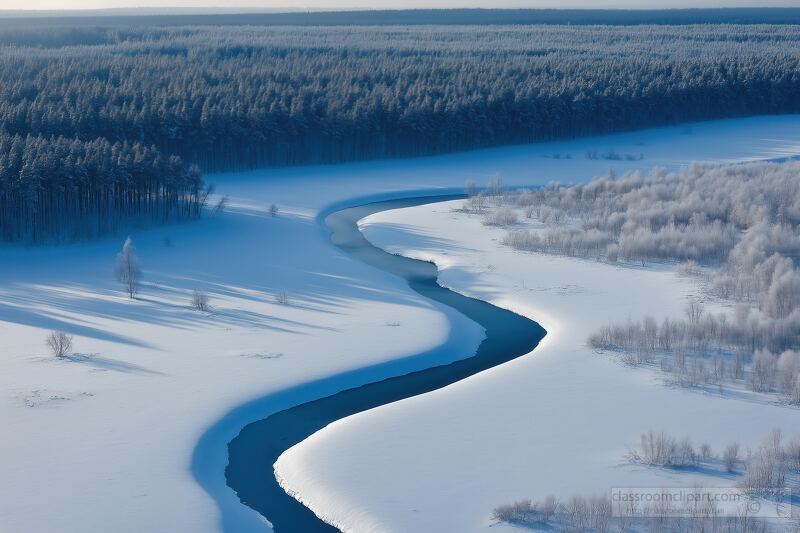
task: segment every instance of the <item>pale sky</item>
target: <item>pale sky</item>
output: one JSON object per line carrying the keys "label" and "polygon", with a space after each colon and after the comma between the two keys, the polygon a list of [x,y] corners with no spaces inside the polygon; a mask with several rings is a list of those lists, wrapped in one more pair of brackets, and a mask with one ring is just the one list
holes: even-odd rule
{"label": "pale sky", "polygon": [[240,7],[259,8],[306,8],[311,9],[352,8],[380,9],[452,7],[496,7],[525,8],[548,7],[573,8],[642,8],[731,7],[800,7],[800,0],[657,0],[653,1],[637,0],[428,0],[170,0],[23,0],[0,0],[0,9],[18,10],[39,9],[84,9],[150,7],[194,7],[231,9]]}

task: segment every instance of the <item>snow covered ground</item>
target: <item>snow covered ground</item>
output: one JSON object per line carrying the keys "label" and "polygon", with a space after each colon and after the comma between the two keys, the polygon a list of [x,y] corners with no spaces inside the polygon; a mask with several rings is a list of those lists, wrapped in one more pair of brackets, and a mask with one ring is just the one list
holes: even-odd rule
{"label": "snow covered ground", "polygon": [[[471,354],[483,333],[476,327],[414,295],[402,282],[356,262],[330,245],[317,217],[324,211],[357,198],[390,196],[399,191],[460,187],[468,178],[482,183],[498,171],[507,184],[538,184],[554,179],[582,181],[607,170],[681,165],[693,160],[743,160],[800,155],[800,116],[779,116],[725,121],[593,138],[410,160],[258,171],[207,177],[230,200],[227,212],[195,223],[132,232],[146,278],[138,301],[127,301],[111,272],[124,235],[88,243],[27,248],[8,244],[0,247],[0,458],[0,531],[202,531],[262,529],[264,524],[224,486],[225,445],[245,424],[278,409],[349,385]],[[549,335],[538,354],[437,394],[404,402],[337,424],[291,452],[299,475],[322,464],[329,469],[301,488],[327,514],[351,523],[391,526],[459,524],[472,528],[486,524],[492,505],[520,495],[535,496],[547,480],[548,491],[577,490],[566,467],[585,469],[584,484],[607,482],[609,467],[645,427],[632,428],[627,401],[639,393],[676,394],[605,360],[587,357],[581,348],[564,357],[558,343],[581,343],[585,334],[576,325],[597,316],[588,304],[604,298],[594,280],[643,279],[647,287],[668,275],[642,271],[598,274],[598,265],[575,263],[558,270],[560,281],[537,272],[528,255],[524,267],[507,258],[477,221],[457,222],[456,227],[476,227],[465,251],[418,250],[450,265],[443,279],[492,301],[524,311],[547,327]],[[449,208],[410,211],[421,234],[434,230],[453,242],[467,233],[448,234]],[[51,329],[74,334],[75,356],[60,361],[48,354],[43,340]],[[749,405],[737,410],[739,422],[757,430],[770,428],[774,406]],[[373,235],[414,250],[420,241],[404,232],[411,221],[402,212],[395,228]],[[586,151],[644,154],[642,161],[586,160]],[[197,288],[210,294],[212,312],[202,313],[189,309],[190,292]],[[599,446],[568,464],[544,460],[574,450],[584,452],[587,440]],[[683,408],[667,412],[658,428],[684,427]],[[680,296],[652,287],[653,296],[673,310]],[[685,410],[721,401],[682,394]],[[564,411],[583,417],[593,413],[605,423],[580,426],[579,419],[559,418]],[[305,388],[299,385],[344,372],[344,377]],[[371,441],[398,438],[388,448],[369,448]],[[370,453],[356,454],[340,446],[347,442]],[[290,305],[278,304],[276,294],[286,291]],[[583,402],[589,393],[602,395],[603,402]],[[618,412],[607,411],[613,398],[623,403]],[[455,508],[432,507],[464,497]],[[273,201],[281,208],[278,218],[268,215]],[[364,419],[382,429],[364,433]],[[727,402],[713,412],[723,422]],[[609,305],[607,318],[623,310]],[[609,471],[629,476],[628,467]],[[425,358],[406,358],[432,349]],[[788,426],[794,413],[780,415]]]}
{"label": "snow covered ground", "polygon": [[[607,495],[611,487],[734,486],[738,478],[715,469],[672,470],[632,465],[626,460],[629,450],[637,448],[640,434],[650,430],[663,431],[680,439],[687,437],[697,446],[705,442],[718,452],[735,441],[746,449],[758,447],[773,428],[781,428],[788,437],[800,437],[800,408],[776,404],[774,398],[735,391],[721,395],[670,387],[659,371],[628,368],[609,355],[599,355],[586,345],[586,338],[602,326],[644,316],[681,318],[689,300],[706,298],[694,278],[679,277],[671,266],[615,266],[588,260],[518,252],[499,243],[508,229],[483,226],[481,216],[462,212],[463,200],[377,213],[359,223],[369,241],[392,253],[437,263],[441,285],[517,312],[538,321],[549,333],[533,353],[438,391],[385,406],[336,422],[282,455],[275,467],[285,487],[299,495],[318,515],[348,531],[478,531],[499,525],[490,518],[494,506],[526,498],[541,500],[552,493],[564,502],[571,496]],[[721,311],[723,302],[708,301],[707,310]]]}

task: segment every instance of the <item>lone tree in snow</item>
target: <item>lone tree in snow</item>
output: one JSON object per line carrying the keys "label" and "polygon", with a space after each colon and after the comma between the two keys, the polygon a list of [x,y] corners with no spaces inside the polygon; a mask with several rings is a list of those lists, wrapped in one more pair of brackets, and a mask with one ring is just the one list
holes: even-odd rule
{"label": "lone tree in snow", "polygon": [[279,210],[277,205],[273,203],[273,204],[270,205],[269,212],[272,217],[276,217],[278,214]]}
{"label": "lone tree in snow", "polygon": [[140,263],[135,253],[131,237],[127,237],[122,250],[117,256],[117,261],[115,271],[116,277],[123,285],[128,293],[130,298],[134,298],[138,290],[141,273]]}
{"label": "lone tree in snow", "polygon": [[48,346],[55,357],[62,357],[70,352],[72,348],[72,336],[60,331],[53,331],[48,334],[46,341],[47,346]]}
{"label": "lone tree in snow", "polygon": [[195,310],[202,311],[209,311],[209,298],[207,294],[203,291],[195,290],[192,294],[192,306]]}

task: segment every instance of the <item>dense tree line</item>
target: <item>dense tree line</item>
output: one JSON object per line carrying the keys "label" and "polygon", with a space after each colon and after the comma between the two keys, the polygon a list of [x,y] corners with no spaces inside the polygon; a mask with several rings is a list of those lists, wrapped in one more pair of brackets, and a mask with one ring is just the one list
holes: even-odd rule
{"label": "dense tree line", "polygon": [[[22,24],[0,28],[0,128],[5,139],[4,157],[15,143],[38,154],[36,164],[5,169],[0,194],[5,203],[0,221],[5,238],[41,237],[75,213],[83,218],[149,213],[157,206],[156,216],[195,213],[175,203],[197,201],[197,171],[174,170],[179,157],[208,171],[247,169],[260,166],[339,162],[374,158],[423,155],[504,144],[537,141],[726,116],[800,111],[800,29],[790,25],[614,26],[317,26],[49,27],[47,31]],[[111,190],[80,185],[84,171],[70,168],[79,158],[89,174],[102,173],[97,183],[115,182]],[[99,221],[76,232],[91,234],[111,224]],[[68,144],[77,152],[71,160],[62,159]]]}
{"label": "dense tree line", "polygon": [[759,113],[800,111],[800,32],[796,26],[709,26],[690,26],[354,27],[211,27],[87,29],[83,45],[74,29],[62,30],[64,46],[57,45],[58,29],[46,32],[39,47],[30,46],[35,38],[21,30],[7,30],[0,54],[0,121],[11,134],[73,137],[155,145],[165,154],[175,153],[208,171],[431,154],[472,148],[592,134],[686,121]]}
{"label": "dense tree line", "polygon": [[0,131],[0,236],[6,240],[25,240],[39,241],[56,238],[72,239],[90,237],[111,231],[132,220],[162,221],[172,219],[197,217],[205,200],[206,192],[198,167],[185,167],[179,156],[164,159],[156,149],[125,142],[112,142],[102,138],[86,141],[73,138],[13,135]]}

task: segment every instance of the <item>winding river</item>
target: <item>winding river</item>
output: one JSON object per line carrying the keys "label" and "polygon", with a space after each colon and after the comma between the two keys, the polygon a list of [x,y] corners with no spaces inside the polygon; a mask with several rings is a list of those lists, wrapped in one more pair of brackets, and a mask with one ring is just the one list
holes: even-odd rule
{"label": "winding river", "polygon": [[332,422],[369,409],[441,388],[480,372],[531,352],[545,335],[544,329],[531,320],[483,301],[467,297],[440,286],[437,282],[437,269],[434,264],[390,254],[370,244],[358,229],[358,220],[376,212],[455,199],[462,196],[444,196],[408,198],[371,203],[334,212],[325,218],[334,245],[370,265],[405,279],[414,291],[425,297],[451,307],[481,325],[486,331],[486,337],[472,357],[353,388],[278,412],[262,420],[247,425],[229,445],[229,463],[225,472],[227,483],[237,494],[241,501],[268,519],[276,532],[300,532],[337,531],[284,491],[275,478],[273,465],[282,453]]}

